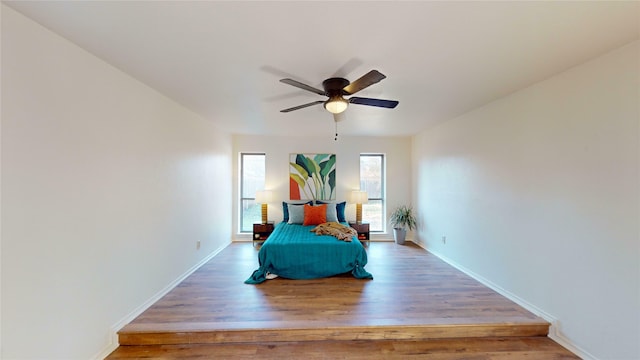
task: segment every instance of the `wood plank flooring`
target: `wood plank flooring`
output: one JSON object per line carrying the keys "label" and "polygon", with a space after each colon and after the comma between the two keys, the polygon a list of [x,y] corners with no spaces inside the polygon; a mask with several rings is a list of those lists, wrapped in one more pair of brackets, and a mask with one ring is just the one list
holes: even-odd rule
{"label": "wood plank flooring", "polygon": [[291,280],[279,278],[257,285],[247,285],[242,282],[258,267],[257,250],[249,243],[233,243],[119,332],[120,347],[107,359],[156,358],[210,358],[214,353],[216,358],[289,358],[293,352],[299,357],[331,359],[336,358],[392,358],[423,357],[427,354],[434,359],[473,359],[534,358],[545,359],[578,358],[546,337],[549,324],[411,243],[404,246],[383,242],[372,242],[367,249],[369,262],[365,268],[374,275],[374,280],[359,280],[347,275],[315,280]]}

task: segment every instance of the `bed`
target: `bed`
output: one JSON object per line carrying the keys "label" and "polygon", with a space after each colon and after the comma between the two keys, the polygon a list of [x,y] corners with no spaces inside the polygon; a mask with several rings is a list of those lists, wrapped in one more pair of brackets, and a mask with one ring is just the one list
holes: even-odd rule
{"label": "bed", "polygon": [[315,226],[309,226],[281,222],[275,226],[274,231],[263,244],[258,254],[259,268],[244,282],[248,284],[258,284],[264,282],[269,274],[274,274],[284,278],[293,279],[312,279],[332,276],[346,273],[350,273],[357,279],[373,279],[372,275],[363,268],[367,263],[367,255],[363,246],[355,237],[350,241],[343,241],[329,235],[317,235],[311,231]]}

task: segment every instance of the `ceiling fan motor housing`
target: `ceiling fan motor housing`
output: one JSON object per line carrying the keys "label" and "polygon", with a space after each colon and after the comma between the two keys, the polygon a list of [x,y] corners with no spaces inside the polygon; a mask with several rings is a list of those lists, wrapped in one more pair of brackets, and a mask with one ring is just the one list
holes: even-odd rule
{"label": "ceiling fan motor housing", "polygon": [[331,97],[338,96],[347,95],[349,94],[345,91],[343,89],[350,84],[349,80],[342,78],[330,78],[323,81],[323,87],[325,91],[326,96]]}

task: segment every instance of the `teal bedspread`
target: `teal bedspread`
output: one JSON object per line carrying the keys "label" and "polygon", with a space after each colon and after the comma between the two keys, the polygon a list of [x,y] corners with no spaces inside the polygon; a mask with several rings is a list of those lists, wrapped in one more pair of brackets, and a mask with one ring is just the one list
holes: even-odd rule
{"label": "teal bedspread", "polygon": [[351,242],[346,242],[329,235],[317,235],[309,230],[315,227],[283,223],[277,224],[273,232],[263,244],[258,254],[258,258],[260,267],[244,282],[248,284],[258,284],[265,281],[267,273],[275,274],[281,277],[292,279],[310,279],[326,277],[351,272],[355,278],[364,279],[373,279],[372,275],[363,268],[367,263],[367,254],[361,243],[354,237]]}

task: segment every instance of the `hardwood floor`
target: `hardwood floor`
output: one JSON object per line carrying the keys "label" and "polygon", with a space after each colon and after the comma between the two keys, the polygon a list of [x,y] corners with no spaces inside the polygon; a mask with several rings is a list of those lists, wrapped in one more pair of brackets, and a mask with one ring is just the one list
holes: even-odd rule
{"label": "hardwood floor", "polygon": [[549,324],[411,243],[401,246],[392,243],[372,242],[368,248],[369,263],[365,268],[374,275],[374,280],[360,280],[347,275],[315,280],[291,280],[279,278],[257,285],[247,285],[242,282],[258,267],[257,250],[249,243],[233,243],[119,332],[120,347],[107,359],[156,358],[170,359],[187,358],[236,358],[258,358],[269,359],[298,357],[331,359],[338,358],[393,358],[426,357],[437,359],[515,359],[578,359],[574,355],[546,337]]}

